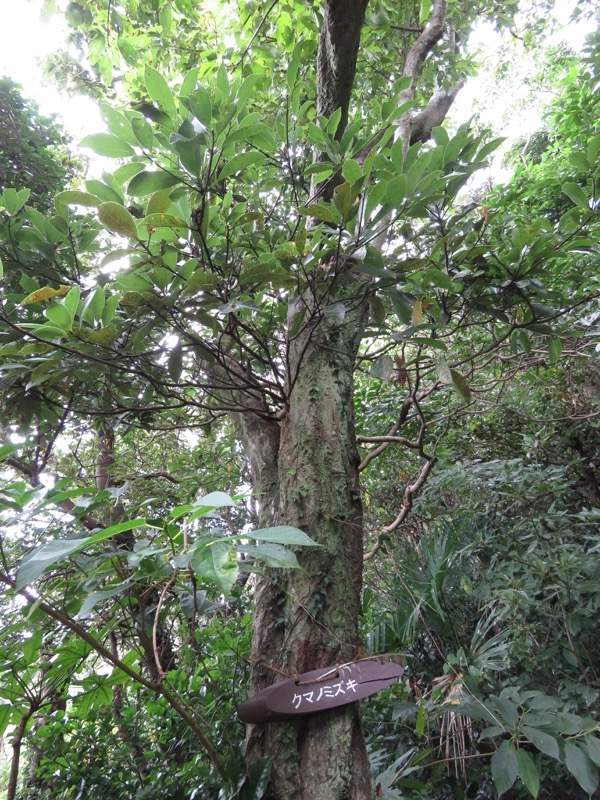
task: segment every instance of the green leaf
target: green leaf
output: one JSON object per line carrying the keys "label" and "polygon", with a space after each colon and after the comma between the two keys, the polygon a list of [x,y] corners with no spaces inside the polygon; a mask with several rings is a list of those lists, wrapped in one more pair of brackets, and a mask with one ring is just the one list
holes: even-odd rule
{"label": "green leaf", "polygon": [[144,519],[140,518],[119,523],[84,538],[72,539],[59,539],[53,540],[32,552],[22,563],[17,573],[16,584],[17,591],[37,580],[50,566],[91,546],[92,545],[123,532],[129,531],[146,524]]}
{"label": "green leaf", "polygon": [[340,220],[337,210],[330,205],[327,205],[322,202],[316,202],[307,207],[303,207],[298,210],[298,213],[303,216],[311,217],[327,223],[337,224]]}
{"label": "green leaf", "polygon": [[362,170],[359,164],[354,160],[351,159],[344,162],[342,169],[342,175],[348,183],[353,184],[362,178]]}
{"label": "green leaf", "polygon": [[78,205],[88,207],[99,207],[103,201],[94,195],[87,192],[71,190],[63,191],[56,195],[55,202],[62,203],[66,205]]}
{"label": "green leaf", "polygon": [[519,748],[517,752],[518,770],[518,776],[521,780],[526,788],[533,797],[537,798],[539,792],[540,782],[540,778],[538,769],[535,763],[529,754],[523,748]]}
{"label": "green leaf", "polygon": [[1,281],[4,275],[4,271],[2,259],[0,257],[0,279]]}
{"label": "green leaf", "polygon": [[168,360],[168,372],[171,379],[174,383],[178,383],[182,373],[183,362],[182,358],[183,354],[181,343],[177,342],[170,352]]}
{"label": "green leaf", "polygon": [[132,129],[138,142],[139,142],[142,147],[148,150],[152,149],[154,137],[152,126],[150,124],[143,116],[132,118]]}
{"label": "green leaf", "polygon": [[340,213],[343,221],[347,219],[352,208],[357,195],[353,190],[351,186],[347,181],[334,188],[333,202],[335,206]]}
{"label": "green leaf", "polygon": [[589,201],[587,195],[579,185],[568,181],[567,183],[563,184],[561,188],[563,193],[576,205],[586,210],[589,210]]}
{"label": "green leaf", "polygon": [[369,299],[370,314],[374,322],[379,325],[384,324],[386,317],[386,308],[384,303],[381,298],[376,295],[372,295]]}
{"label": "green leaf", "polygon": [[203,546],[200,550],[194,552],[190,560],[190,566],[198,577],[215,582],[219,588],[225,595],[229,594],[238,574],[238,567],[236,550],[231,540],[221,539]]}
{"label": "green leaf", "polygon": [[460,397],[467,402],[470,402],[472,398],[472,393],[469,385],[466,379],[460,373],[451,368],[450,372],[452,381],[452,385],[459,397]]}
{"label": "green leaf", "polygon": [[560,357],[562,352],[562,342],[558,339],[554,338],[549,341],[548,346],[548,357],[549,364],[556,364]]}
{"label": "green leaf", "polygon": [[587,158],[590,166],[594,165],[598,155],[600,152],[600,134],[598,134],[589,141],[587,151]]}
{"label": "green leaf", "polygon": [[539,751],[552,758],[558,760],[560,756],[560,751],[558,741],[552,736],[538,729],[527,726],[522,726],[521,731],[524,735]]}
{"label": "green leaf", "polygon": [[266,161],[266,155],[257,151],[250,151],[241,153],[233,157],[221,170],[219,176],[219,180],[223,180],[251,166],[262,164]]}
{"label": "green leaf", "polygon": [[130,182],[127,189],[128,194],[132,196],[144,196],[152,194],[163,189],[168,188],[180,183],[180,179],[176,176],[161,170],[152,172],[146,171],[140,173],[133,178]]}
{"label": "green leaf", "polygon": [[0,446],[0,463],[4,461],[15,453],[22,446],[18,444],[7,443]]}
{"label": "green leaf", "polygon": [[189,107],[197,120],[208,129],[212,119],[212,106],[210,97],[206,89],[199,83],[195,90],[188,98]]}
{"label": "green leaf", "polygon": [[3,737],[6,730],[11,720],[13,712],[14,706],[13,704],[2,704],[0,707],[0,738]]}
{"label": "green leaf", "polygon": [[518,769],[517,753],[514,744],[510,741],[503,741],[498,749],[492,758],[491,765],[492,775],[499,797],[511,788],[517,779]]}
{"label": "green leaf", "polygon": [[253,539],[290,546],[294,545],[301,546],[313,546],[320,547],[321,545],[311,539],[308,535],[298,528],[290,526],[277,526],[275,527],[265,528],[242,534],[243,538]]}
{"label": "green leaf", "polygon": [[573,775],[581,787],[585,791],[591,796],[597,790],[599,779],[598,770],[590,759],[586,750],[571,741],[564,742],[565,756],[565,764],[570,773]]}
{"label": "green leaf", "polygon": [[[586,736],[584,740],[586,744],[587,748],[588,754],[590,758],[596,766],[600,766],[600,740],[597,736],[591,735]],[[1,447],[0,452],[1,454]]]}
{"label": "green leaf", "polygon": [[274,568],[287,568],[292,569],[300,567],[295,553],[282,545],[273,543],[264,543],[256,545],[247,545],[238,548],[238,551],[243,553],[263,562],[268,566]]}
{"label": "green leaf", "polygon": [[26,195],[19,192],[12,188],[6,188],[2,194],[4,206],[9,215],[14,216],[19,212],[25,203],[28,196],[28,192]]}
{"label": "green leaf", "polygon": [[135,220],[126,208],[118,203],[114,202],[105,202],[100,206],[98,215],[100,221],[107,229],[119,234],[132,238],[139,239]]}
{"label": "green leaf", "polygon": [[386,200],[393,209],[401,209],[406,200],[407,190],[407,175],[403,173],[389,180],[386,186],[385,191]]}
{"label": "green leaf", "polygon": [[113,158],[129,157],[135,154],[135,150],[126,142],[112,134],[99,133],[84,137],[80,142],[80,146],[88,148],[92,150],[97,154],[101,156]]}
{"label": "green leaf", "polygon": [[174,97],[164,77],[149,65],[145,68],[144,81],[148,93],[154,102],[175,122],[177,115],[175,101]]}
{"label": "green leaf", "polygon": [[65,331],[70,331],[72,327],[72,319],[66,307],[61,304],[54,304],[45,309],[44,313],[48,320],[56,325]]}

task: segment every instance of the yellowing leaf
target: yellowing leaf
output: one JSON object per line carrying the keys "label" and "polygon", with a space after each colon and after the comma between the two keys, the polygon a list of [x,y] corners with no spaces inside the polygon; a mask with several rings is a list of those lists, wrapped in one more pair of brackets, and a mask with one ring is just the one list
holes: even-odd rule
{"label": "yellowing leaf", "polygon": [[422,299],[418,298],[414,303],[411,316],[411,320],[414,325],[419,325],[423,323],[423,304]]}
{"label": "yellowing leaf", "polygon": [[119,234],[133,238],[138,238],[138,233],[134,218],[125,207],[116,202],[109,201],[102,204],[99,209],[99,220],[107,229]]}
{"label": "yellowing leaf", "polygon": [[24,306],[64,296],[69,292],[70,287],[62,284],[58,289],[54,289],[51,287],[43,287],[29,294],[20,304]]}

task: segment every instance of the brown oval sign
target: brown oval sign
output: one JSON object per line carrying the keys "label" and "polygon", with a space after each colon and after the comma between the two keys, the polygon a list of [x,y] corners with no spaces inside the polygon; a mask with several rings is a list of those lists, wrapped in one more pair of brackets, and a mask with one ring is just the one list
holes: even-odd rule
{"label": "brown oval sign", "polygon": [[288,720],[345,705],[362,699],[392,685],[403,675],[405,668],[395,663],[374,658],[336,667],[329,667],[311,671],[273,685],[251,697],[238,708],[238,717],[242,722],[252,724],[282,720]]}

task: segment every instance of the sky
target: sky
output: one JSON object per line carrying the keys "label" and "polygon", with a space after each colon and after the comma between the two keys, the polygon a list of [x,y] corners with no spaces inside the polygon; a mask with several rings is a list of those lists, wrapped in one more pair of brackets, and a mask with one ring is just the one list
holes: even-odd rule
{"label": "sky", "polygon": [[[65,39],[66,28],[60,16],[56,15],[45,21],[41,19],[42,0],[0,0],[0,75],[7,74],[23,86],[25,93],[37,100],[43,114],[56,113],[76,142],[89,133],[99,132],[104,129],[96,104],[87,97],[73,98],[62,95],[53,87],[44,84],[39,61],[62,45]],[[475,110],[483,123],[493,127],[495,134],[512,138],[533,133],[539,126],[540,106],[518,107],[518,114],[513,113],[520,100],[518,87],[486,104],[485,100],[499,51],[506,43],[490,24],[477,29],[471,41],[480,51],[479,57],[482,67],[478,75],[470,79],[460,94],[452,114],[453,121],[469,120]],[[586,26],[569,24],[569,17],[577,0],[556,0],[556,13],[563,28],[553,39],[566,41],[577,50],[581,48],[586,32]],[[522,74],[526,65],[524,60],[517,70]],[[529,64],[527,69],[535,69],[535,64]]]}

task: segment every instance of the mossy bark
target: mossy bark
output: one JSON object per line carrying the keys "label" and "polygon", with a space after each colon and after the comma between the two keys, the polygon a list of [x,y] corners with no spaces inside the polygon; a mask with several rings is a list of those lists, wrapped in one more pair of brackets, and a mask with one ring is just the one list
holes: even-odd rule
{"label": "mossy bark", "polygon": [[[299,549],[298,558],[303,570],[277,570],[256,585],[253,655],[253,691],[258,691],[280,679],[317,668],[353,660],[358,650],[358,620],[362,579],[363,530],[353,406],[353,368],[366,317],[366,302],[357,300],[344,304],[339,302],[312,310],[313,323],[289,345],[289,407],[281,423],[276,439],[265,435],[247,442],[261,504],[262,524],[283,521],[307,532],[321,547]],[[271,757],[273,769],[269,800],[365,800],[373,795],[358,706],[354,705],[308,718],[301,722],[255,726],[248,740],[249,757]],[[264,457],[271,459],[268,469]]]}

